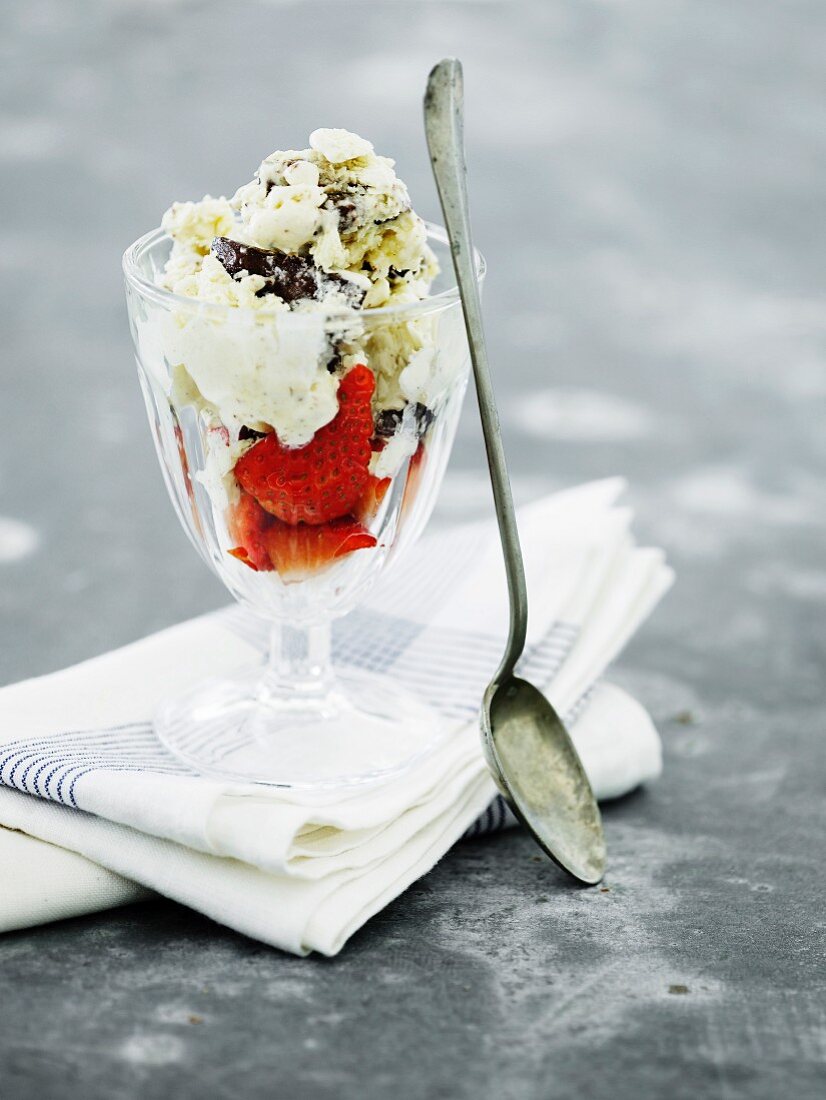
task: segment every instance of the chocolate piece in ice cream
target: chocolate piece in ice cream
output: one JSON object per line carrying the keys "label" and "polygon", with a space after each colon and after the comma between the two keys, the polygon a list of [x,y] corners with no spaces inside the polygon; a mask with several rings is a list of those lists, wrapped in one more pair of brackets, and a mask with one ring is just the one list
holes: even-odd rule
{"label": "chocolate piece in ice cream", "polygon": [[267,294],[274,294],[287,303],[310,299],[319,300],[327,289],[332,288],[345,295],[349,304],[354,308],[360,308],[366,292],[351,281],[338,275],[321,272],[306,256],[281,252],[239,243],[225,237],[216,237],[211,244],[211,252],[232,278],[238,278],[245,274],[261,276],[268,281],[255,295],[261,297]]}
{"label": "chocolate piece in ice cream", "polygon": [[[388,408],[380,412],[376,418],[375,433],[380,438],[390,438],[397,432],[405,415],[405,409]],[[418,437],[423,436],[433,419],[434,412],[418,401],[407,415],[412,418],[412,422],[415,426],[415,432]]]}

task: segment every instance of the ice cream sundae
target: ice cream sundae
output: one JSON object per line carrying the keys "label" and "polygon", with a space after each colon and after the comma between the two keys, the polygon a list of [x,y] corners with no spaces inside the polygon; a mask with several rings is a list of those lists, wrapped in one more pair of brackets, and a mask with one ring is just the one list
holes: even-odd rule
{"label": "ice cream sundae", "polygon": [[[223,778],[304,788],[366,782],[399,771],[431,748],[449,729],[420,696],[372,669],[391,669],[414,625],[405,622],[378,633],[368,625],[342,656],[343,669],[332,668],[332,622],[363,604],[377,580],[419,537],[435,504],[457,427],[471,365],[467,337],[446,234],[416,215],[392,161],[375,153],[370,143],[347,131],[326,129],[311,133],[308,148],[272,153],[233,196],[174,203],[158,226],[127,247],[123,261],[128,312],[139,377],[164,478],[178,517],[198,553],[249,614],[239,615],[234,627],[260,650],[259,626],[270,633],[269,658],[263,670],[257,661],[162,704],[153,720],[162,744],[190,765]],[[431,591],[438,578],[418,575],[415,583]]]}
{"label": "ice cream sundae", "polygon": [[[174,304],[137,341],[161,346],[165,387],[175,408],[194,408],[200,420],[204,442],[203,468],[194,473],[225,521],[227,554],[253,571],[277,573],[283,583],[298,581],[344,557],[377,545],[374,521],[396,476],[404,476],[409,499],[441,401],[467,365],[463,346],[454,353],[439,328],[439,312],[414,308],[428,298],[439,269],[424,223],[412,209],[406,187],[395,174],[393,161],[376,154],[368,141],[343,129],[319,129],[310,134],[309,149],[273,152],[233,197],[173,203],[161,225],[173,246],[153,277]],[[150,370],[161,358],[150,351],[143,357]]]}

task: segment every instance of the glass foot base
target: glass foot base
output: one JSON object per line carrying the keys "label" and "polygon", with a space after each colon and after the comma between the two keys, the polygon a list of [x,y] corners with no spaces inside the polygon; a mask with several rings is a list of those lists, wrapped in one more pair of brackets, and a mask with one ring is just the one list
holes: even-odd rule
{"label": "glass foot base", "polygon": [[340,674],[322,696],[271,698],[263,687],[261,668],[230,680],[211,681],[161,706],[153,721],[157,735],[168,750],[198,771],[229,781],[251,782],[287,788],[318,789],[360,784],[402,772],[432,751],[446,737],[446,723],[432,708],[386,679],[358,672]]}

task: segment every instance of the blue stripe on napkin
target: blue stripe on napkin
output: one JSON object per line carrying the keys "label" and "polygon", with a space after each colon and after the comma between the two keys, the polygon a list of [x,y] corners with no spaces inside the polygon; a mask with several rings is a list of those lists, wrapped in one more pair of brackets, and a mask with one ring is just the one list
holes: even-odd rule
{"label": "blue stripe on napkin", "polygon": [[[417,692],[448,719],[465,722],[475,720],[482,694],[501,655],[501,638],[456,628],[428,626],[364,607],[334,625],[333,654],[336,664],[388,675],[407,689]],[[158,741],[149,720],[104,729],[66,730],[45,737],[23,738],[0,747],[0,783],[35,796],[83,809],[76,787],[82,777],[96,771],[198,776],[197,772],[170,754]],[[536,643],[527,648],[519,670],[533,682],[550,683],[576,642],[577,627],[558,622]],[[268,625],[237,605],[216,613],[216,618],[261,652],[263,660],[268,638]],[[476,837],[514,823],[514,817],[499,795],[465,834]]]}

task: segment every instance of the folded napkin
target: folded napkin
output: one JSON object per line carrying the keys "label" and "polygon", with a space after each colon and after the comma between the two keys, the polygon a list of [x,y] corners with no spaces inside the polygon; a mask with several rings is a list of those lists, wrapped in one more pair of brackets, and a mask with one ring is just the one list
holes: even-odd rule
{"label": "folded napkin", "polygon": [[[496,794],[481,755],[475,720],[481,692],[499,658],[508,618],[501,556],[491,524],[470,524],[425,538],[374,592],[367,604],[338,625],[333,649],[338,663],[376,670],[420,692],[453,725],[450,738],[407,773],[363,789],[311,794],[224,783],[199,775],[170,756],[154,738],[150,718],[159,701],[206,678],[261,662],[266,626],[236,607],[194,620],[62,672],[0,690],[0,867],[9,901],[0,900],[0,929],[134,899],[137,883],[177,899],[246,934],[301,955],[312,950],[334,955],[357,928],[435,863],[490,805]],[[574,735],[599,796],[617,795],[659,772],[659,741],[635,702],[605,686],[582,708],[598,677],[671,583],[660,551],[635,549],[629,533],[630,513],[613,505],[623,486],[614,479],[545,498],[520,512],[532,615],[522,672],[546,688],[556,706],[571,717],[582,711]],[[59,877],[84,877],[89,888],[49,898],[45,878],[14,875],[29,856],[33,867],[60,860]]]}

